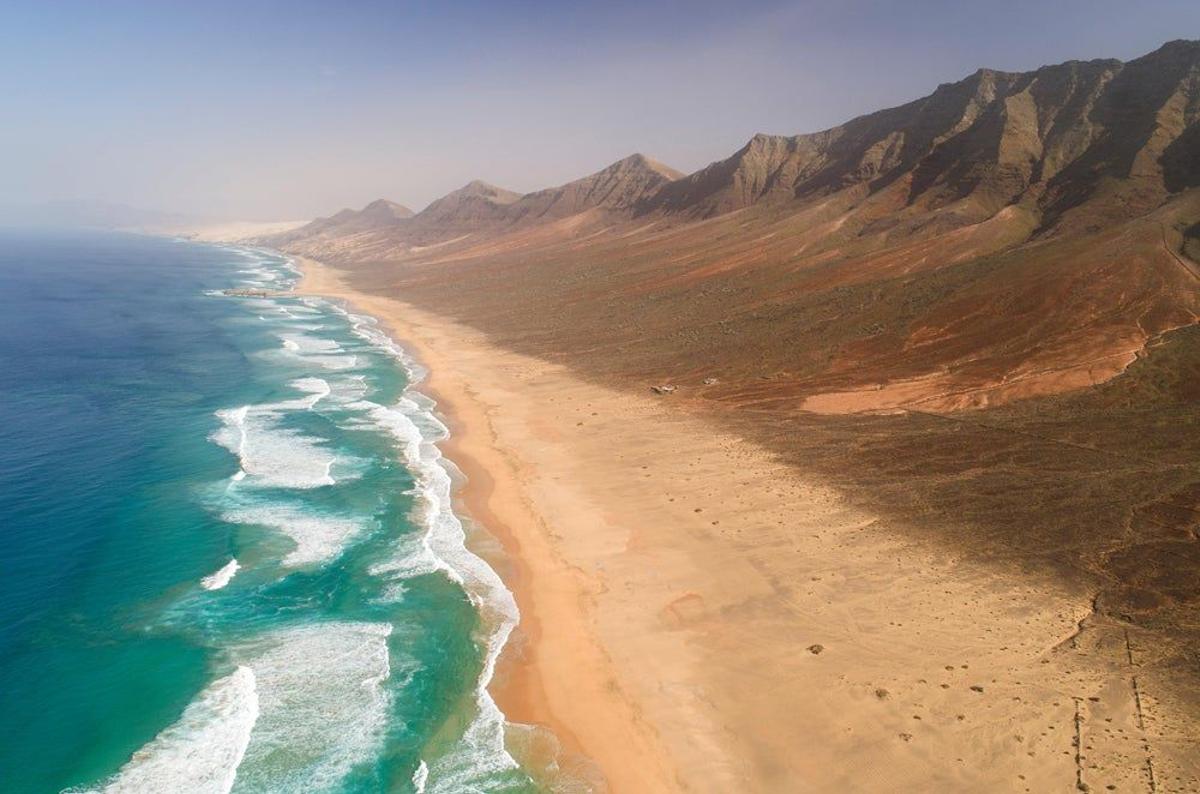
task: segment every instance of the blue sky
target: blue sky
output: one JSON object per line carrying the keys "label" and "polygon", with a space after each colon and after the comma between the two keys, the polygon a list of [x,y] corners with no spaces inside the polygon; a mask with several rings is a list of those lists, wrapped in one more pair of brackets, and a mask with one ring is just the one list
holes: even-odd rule
{"label": "blue sky", "polygon": [[1129,0],[838,2],[439,2],[28,2],[0,1],[0,204],[70,198],[105,200],[225,218],[306,218],[385,196],[416,208],[475,177],[521,191],[558,184],[638,150],[687,172],[727,155],[757,131],[789,134],[823,129],[858,114],[908,101],[984,66],[1018,71],[1074,58],[1133,58],[1175,38],[1200,38],[1200,1]]}

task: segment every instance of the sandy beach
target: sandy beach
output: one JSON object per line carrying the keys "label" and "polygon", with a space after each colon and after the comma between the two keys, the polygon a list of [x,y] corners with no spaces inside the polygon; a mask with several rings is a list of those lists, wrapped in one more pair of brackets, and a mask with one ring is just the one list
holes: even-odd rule
{"label": "sandy beach", "polygon": [[1180,715],[1155,705],[1138,680],[1139,635],[1123,628],[1075,637],[1079,622],[1093,612],[1088,592],[967,560],[917,533],[902,533],[848,504],[845,495],[730,431],[681,397],[631,394],[583,381],[560,366],[498,348],[481,333],[398,300],[354,291],[333,268],[301,259],[304,292],[342,299],[379,320],[431,370],[426,385],[453,430],[446,452],[470,479],[460,496],[468,512],[504,549],[494,563],[516,595],[523,616],[492,689],[510,721],[547,727],[562,744],[562,766],[612,792],[968,791],[1187,790],[1194,782]]}

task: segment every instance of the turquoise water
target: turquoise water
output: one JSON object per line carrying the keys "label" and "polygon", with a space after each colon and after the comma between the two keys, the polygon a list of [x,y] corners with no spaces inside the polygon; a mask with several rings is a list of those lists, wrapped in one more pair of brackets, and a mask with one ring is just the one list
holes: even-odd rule
{"label": "turquoise water", "polygon": [[287,291],[297,277],[287,260],[265,252],[121,235],[3,233],[0,240],[0,508],[5,557],[0,592],[0,780],[6,793],[81,790],[218,792],[525,791],[535,787],[505,748],[504,719],[482,687],[517,614],[512,599],[492,570],[466,549],[450,497],[455,471],[434,446],[446,433],[429,401],[411,388],[422,373],[367,319],[323,300],[302,297],[238,298],[219,294],[231,286]]}

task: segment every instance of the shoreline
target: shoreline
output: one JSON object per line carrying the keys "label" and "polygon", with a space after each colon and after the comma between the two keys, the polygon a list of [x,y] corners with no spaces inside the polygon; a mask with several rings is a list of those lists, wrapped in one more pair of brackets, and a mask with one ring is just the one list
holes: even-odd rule
{"label": "shoreline", "polygon": [[[1153,737],[1134,712],[1130,683],[1136,671],[1104,631],[1076,644],[1078,624],[1092,613],[1088,593],[1059,583],[966,561],[954,551],[850,506],[842,495],[675,399],[633,395],[581,380],[563,367],[498,348],[476,330],[385,295],[357,291],[329,266],[293,256],[305,275],[297,291],[339,299],[376,318],[430,373],[421,388],[434,397],[452,432],[443,450],[469,479],[457,498],[505,552],[495,566],[518,602],[522,620],[503,654],[490,690],[509,721],[546,727],[562,743],[566,763],[598,770],[612,792],[852,790],[1060,790],[1084,782],[1137,790],[1153,755],[1161,786],[1168,770],[1188,770],[1170,741]],[[1090,724],[1086,771],[1077,751],[1077,731]]]}
{"label": "shoreline", "polygon": [[[450,432],[437,446],[466,479],[455,488],[453,499],[466,510],[467,546],[498,573],[518,605],[520,624],[505,643],[488,689],[509,724],[550,732],[550,742],[534,737],[520,759],[535,764],[535,771],[546,774],[546,766],[560,767],[570,778],[617,791],[635,790],[648,792],[677,790],[665,777],[655,785],[638,773],[627,782],[622,772],[594,771],[595,762],[570,725],[559,718],[548,702],[537,652],[542,636],[542,612],[530,587],[531,573],[521,537],[510,523],[515,520],[537,525],[541,520],[523,500],[510,493],[498,493],[496,472],[512,474],[509,464],[496,450],[496,440],[488,430],[488,417],[459,385],[443,385],[445,368],[430,360],[438,358],[424,342],[388,308],[386,298],[367,295],[346,287],[334,270],[309,258],[285,254],[298,265],[302,275],[294,293],[342,300],[351,309],[376,319],[381,329],[425,370],[425,378],[416,388],[436,402],[436,410]],[[500,557],[494,549],[480,548],[479,528],[500,546]],[[607,688],[607,679],[595,682],[596,689]],[[657,758],[648,763],[649,769],[662,762]],[[496,499],[503,505],[499,510],[493,506]],[[620,743],[621,733],[613,735]]]}

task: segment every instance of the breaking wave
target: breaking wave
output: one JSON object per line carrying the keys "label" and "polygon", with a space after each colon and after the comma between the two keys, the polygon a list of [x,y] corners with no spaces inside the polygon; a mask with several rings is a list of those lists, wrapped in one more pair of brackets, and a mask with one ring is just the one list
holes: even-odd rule
{"label": "breaking wave", "polygon": [[258,685],[260,712],[239,770],[233,791],[326,791],[342,780],[356,765],[370,762],[379,752],[389,713],[390,699],[384,684],[391,672],[387,639],[393,629],[386,623],[330,622],[287,628],[273,632],[235,652],[240,662],[254,669]]}
{"label": "breaking wave", "polygon": [[233,674],[213,682],[185,709],[179,720],[137,751],[113,778],[90,792],[106,794],[144,794],[148,792],[188,791],[197,794],[225,794],[231,790],[259,715],[259,702],[254,671],[242,665]]}
{"label": "breaking wave", "polygon": [[240,567],[239,562],[235,559],[231,559],[228,563],[214,573],[204,577],[201,581],[201,586],[206,590],[212,591],[224,588],[232,579]]}

